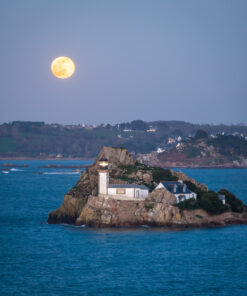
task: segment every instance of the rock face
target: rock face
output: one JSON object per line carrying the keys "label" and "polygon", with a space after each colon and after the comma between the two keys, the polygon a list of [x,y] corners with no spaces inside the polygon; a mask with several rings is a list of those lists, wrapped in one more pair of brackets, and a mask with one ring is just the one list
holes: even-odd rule
{"label": "rock face", "polygon": [[100,152],[97,158],[96,162],[103,157],[106,157],[111,165],[112,166],[115,168],[121,165],[125,165],[126,166],[130,165],[134,165],[136,161],[130,153],[126,149],[109,147],[103,147]]}
{"label": "rock face", "polygon": [[[111,177],[109,183],[130,183],[145,184],[151,188],[156,185],[154,172],[156,168],[151,168],[136,162],[126,149],[107,147],[103,147],[95,163],[84,172],[77,183],[64,197],[63,202],[59,208],[49,214],[48,222],[53,224],[58,223],[66,223],[99,227],[112,226],[120,227],[127,226],[149,225],[154,226],[181,227],[216,225],[222,225],[236,223],[247,223],[247,212],[237,213],[228,212],[221,215],[211,216],[203,210],[193,210],[195,211],[182,210],[175,206],[176,200],[175,196],[164,188],[153,190],[145,201],[118,200],[107,197],[98,196],[98,160],[102,157],[108,158],[110,166],[109,172]],[[171,176],[175,176],[183,180],[190,181],[202,190],[207,191],[206,185],[198,183],[181,172],[171,172]]]}
{"label": "rock face", "polygon": [[171,206],[176,202],[175,197],[167,191],[163,189],[159,190],[158,191],[156,196],[154,192],[144,201],[125,201],[117,200],[112,198],[96,197],[93,196],[89,197],[88,201],[77,220],[76,221],[76,225],[85,224],[91,226],[129,226],[146,224],[147,225],[164,225],[171,222],[173,217],[181,218],[179,208]]}
{"label": "rock face", "polygon": [[89,196],[97,196],[98,192],[98,168],[99,170],[98,160],[103,157],[105,157],[109,160],[110,168],[109,170],[111,178],[110,183],[129,183],[117,177],[123,174],[123,169],[119,168],[122,166],[127,166],[134,165],[136,161],[126,149],[107,147],[103,147],[98,156],[96,160],[92,166],[87,168],[80,178],[76,185],[65,195],[62,205],[56,210],[49,213],[48,223],[69,223],[74,224],[79,216],[83,208],[86,204]]}
{"label": "rock face", "polygon": [[176,202],[174,195],[164,189],[158,189],[153,191],[145,201],[122,201],[109,198],[90,196],[87,203],[83,209],[75,224],[79,225],[83,224],[88,226],[101,227],[113,226],[116,227],[124,227],[145,225],[154,226],[178,228],[191,227],[214,226],[221,226],[229,224],[236,224],[247,223],[247,213],[238,214],[230,212],[215,216],[211,216],[202,210],[187,211],[189,210],[182,211],[173,204]]}

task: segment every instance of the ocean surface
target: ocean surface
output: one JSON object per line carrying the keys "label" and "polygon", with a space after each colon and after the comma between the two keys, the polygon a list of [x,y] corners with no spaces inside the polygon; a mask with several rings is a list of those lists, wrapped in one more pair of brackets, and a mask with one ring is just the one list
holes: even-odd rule
{"label": "ocean surface", "polygon": [[[19,164],[27,163],[30,167],[7,171],[0,171],[0,295],[105,295],[109,296],[126,295],[172,295],[176,296],[199,295],[208,296],[215,295],[234,296],[247,295],[247,226],[243,225],[220,228],[177,231],[169,231],[159,228],[149,228],[141,227],[133,229],[94,229],[64,225],[47,225],[47,219],[49,211],[56,209],[62,202],[64,194],[75,184],[79,177],[78,172],[70,173],[71,169],[48,169],[39,167],[48,164],[76,165],[88,163],[79,161],[10,161]],[[226,187],[247,203],[247,169],[181,169],[187,174],[215,190]],[[0,161],[0,168],[2,163],[7,161]]]}

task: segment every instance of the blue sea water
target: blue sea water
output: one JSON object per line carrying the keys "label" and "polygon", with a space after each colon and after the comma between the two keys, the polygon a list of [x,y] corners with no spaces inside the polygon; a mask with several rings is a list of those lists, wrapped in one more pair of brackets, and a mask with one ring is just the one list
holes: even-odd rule
{"label": "blue sea water", "polygon": [[[244,225],[210,229],[199,229],[180,231],[166,231],[162,229],[145,228],[125,229],[94,229],[64,225],[47,225],[48,212],[58,207],[61,203],[64,195],[77,181],[79,174],[57,174],[58,169],[43,169],[38,167],[49,163],[70,164],[80,164],[84,162],[76,161],[15,161],[15,163],[27,163],[30,167],[7,173],[0,172],[0,295],[132,295],[172,295],[176,296],[199,295],[207,296],[214,295],[247,295],[247,226]],[[200,181],[208,184],[210,188],[217,190],[223,187],[230,190],[247,203],[247,169],[183,169],[184,172]],[[50,174],[39,174],[45,172]]]}

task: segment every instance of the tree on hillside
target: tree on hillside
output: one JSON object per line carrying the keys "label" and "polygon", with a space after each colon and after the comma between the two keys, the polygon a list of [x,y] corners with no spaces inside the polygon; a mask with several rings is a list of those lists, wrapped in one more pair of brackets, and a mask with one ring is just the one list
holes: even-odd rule
{"label": "tree on hillside", "polygon": [[140,130],[144,131],[148,129],[148,127],[147,123],[141,120],[135,120],[131,122],[131,128],[134,130]]}
{"label": "tree on hillside", "polygon": [[206,132],[203,130],[198,130],[195,135],[195,139],[199,139],[208,138],[208,136],[207,132]]}

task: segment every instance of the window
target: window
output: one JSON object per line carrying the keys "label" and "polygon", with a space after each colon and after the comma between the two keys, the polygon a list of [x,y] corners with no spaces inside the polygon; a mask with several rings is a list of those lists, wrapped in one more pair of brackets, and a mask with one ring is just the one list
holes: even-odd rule
{"label": "window", "polygon": [[126,194],[126,189],[122,188],[118,188],[116,191],[117,194]]}

